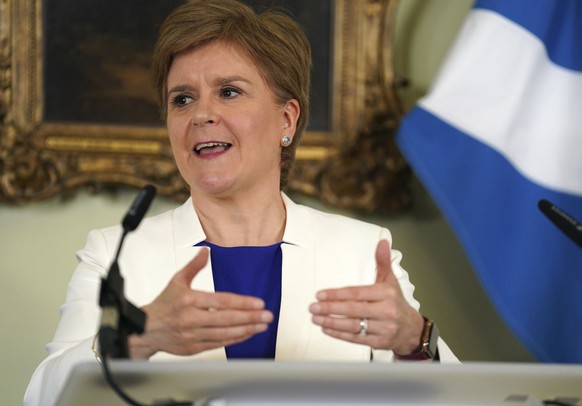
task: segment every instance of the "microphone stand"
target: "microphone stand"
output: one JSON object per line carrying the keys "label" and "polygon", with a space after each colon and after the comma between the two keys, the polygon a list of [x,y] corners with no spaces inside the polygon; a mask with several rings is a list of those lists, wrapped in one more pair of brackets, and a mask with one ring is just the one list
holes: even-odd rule
{"label": "microphone stand", "polygon": [[124,293],[124,280],[119,270],[118,257],[126,235],[128,231],[125,229],[119,244],[116,256],[108,272],[107,278],[102,278],[99,300],[99,304],[102,308],[102,314],[101,325],[99,335],[99,341],[101,352],[115,359],[129,359],[128,338],[129,334],[141,334],[144,332],[146,317],[145,313],[126,300]]}
{"label": "microphone stand", "polygon": [[101,353],[117,359],[129,358],[129,353],[127,340],[130,334],[142,334],[144,330],[146,317],[145,313],[126,300],[124,293],[124,280],[120,272],[118,260],[125,238],[128,233],[136,229],[143,218],[155,195],[156,191],[155,187],[147,185],[140,192],[134,200],[128,212],[122,221],[123,231],[117,250],[116,255],[110,267],[107,278],[102,278],[99,300],[102,311],[101,327],[99,333],[99,341]]}
{"label": "microphone stand", "polygon": [[[123,391],[114,379],[108,366],[108,358],[129,359],[128,337],[132,334],[143,334],[145,328],[146,314],[126,299],[124,293],[124,280],[120,272],[118,260],[126,235],[137,228],[154,198],[156,191],[155,187],[147,184],[141,191],[135,199],[130,209],[122,221],[123,231],[115,257],[111,265],[106,278],[102,278],[99,299],[99,304],[102,309],[102,316],[98,337],[101,355],[101,362],[105,379],[117,395],[130,405],[139,406],[144,406],[132,398]],[[165,405],[178,406],[192,406],[192,402],[177,402],[169,399]]]}

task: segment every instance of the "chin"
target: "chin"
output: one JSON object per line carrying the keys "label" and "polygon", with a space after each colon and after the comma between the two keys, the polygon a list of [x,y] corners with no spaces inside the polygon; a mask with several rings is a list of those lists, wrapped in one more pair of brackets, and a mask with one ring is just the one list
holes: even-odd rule
{"label": "chin", "polygon": [[231,179],[226,179],[223,177],[207,177],[200,179],[201,178],[196,179],[189,183],[192,192],[196,193],[196,192],[204,194],[213,195],[222,195],[226,193],[232,189],[233,183]]}

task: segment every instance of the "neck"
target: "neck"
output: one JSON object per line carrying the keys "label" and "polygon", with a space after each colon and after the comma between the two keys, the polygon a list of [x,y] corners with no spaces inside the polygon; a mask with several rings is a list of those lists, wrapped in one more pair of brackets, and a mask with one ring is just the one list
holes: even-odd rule
{"label": "neck", "polygon": [[214,244],[222,246],[266,246],[282,241],[285,226],[286,216],[285,207],[279,191],[271,196],[250,196],[242,199],[239,195],[236,199],[223,197],[193,196],[193,202],[208,241]]}

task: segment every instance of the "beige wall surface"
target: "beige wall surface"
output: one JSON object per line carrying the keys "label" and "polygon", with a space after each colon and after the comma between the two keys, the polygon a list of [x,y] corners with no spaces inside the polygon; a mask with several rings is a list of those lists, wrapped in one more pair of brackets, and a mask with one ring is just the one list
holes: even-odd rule
{"label": "beige wall surface", "polygon": [[[0,405],[21,405],[24,391],[35,366],[46,356],[44,345],[50,341],[59,317],[58,310],[64,299],[66,285],[76,264],[74,253],[83,246],[88,230],[118,223],[135,195],[133,189],[93,195],[83,191],[66,200],[57,198],[20,207],[0,205],[0,319],[1,326],[0,341],[1,360],[0,367]],[[403,264],[417,288],[415,296],[422,302],[422,312],[438,321],[442,335],[463,361],[492,361],[519,362],[533,360],[506,328],[493,309],[462,249],[442,215],[419,183],[414,181],[415,206],[403,214],[375,213],[366,215],[343,211],[345,215],[356,217],[388,227],[393,233],[395,248],[404,253]],[[426,92],[472,1],[468,0],[401,0],[396,28],[397,72],[411,80],[411,86],[402,92],[403,102],[408,109],[417,98]],[[175,206],[175,202],[158,198],[148,214],[155,214]],[[338,211],[313,200],[296,196],[297,200],[327,211]]]}

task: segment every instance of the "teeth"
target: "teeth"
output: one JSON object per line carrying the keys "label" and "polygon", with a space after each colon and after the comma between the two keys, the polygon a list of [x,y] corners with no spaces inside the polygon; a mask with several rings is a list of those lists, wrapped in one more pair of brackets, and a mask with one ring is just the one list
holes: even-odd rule
{"label": "teeth", "polygon": [[195,151],[196,153],[200,153],[201,150],[205,148],[222,147],[226,148],[231,144],[226,143],[212,142],[208,143],[204,143],[200,144],[195,147]]}

